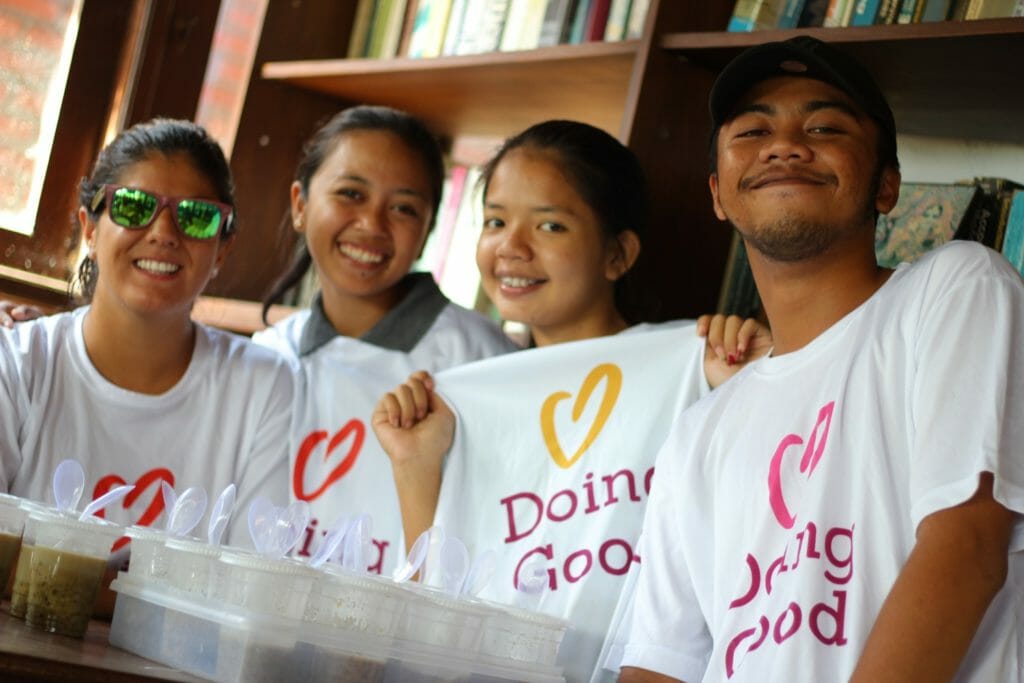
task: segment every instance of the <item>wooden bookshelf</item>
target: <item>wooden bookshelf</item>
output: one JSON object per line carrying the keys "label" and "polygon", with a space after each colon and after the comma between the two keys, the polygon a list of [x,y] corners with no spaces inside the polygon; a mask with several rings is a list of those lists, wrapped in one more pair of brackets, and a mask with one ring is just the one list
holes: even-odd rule
{"label": "wooden bookshelf", "polygon": [[660,36],[659,45],[696,66],[717,72],[743,49],[765,42],[783,40],[799,35],[808,35],[837,44],[863,62],[873,73],[890,101],[900,133],[1024,143],[1024,128],[1019,123],[1024,107],[1024,88],[1010,86],[1020,82],[1019,65],[1024,64],[1024,17],[967,21],[856,27],[758,31],[746,33],[710,32],[671,33]]}
{"label": "wooden bookshelf", "polygon": [[585,121],[616,135],[620,132],[626,96],[639,41],[556,46],[532,50],[422,59],[344,59],[265,63],[260,74],[266,79],[277,80],[352,102],[363,102],[387,105],[413,113],[429,124],[436,133],[450,137],[503,137],[539,121],[554,118],[567,118]]}

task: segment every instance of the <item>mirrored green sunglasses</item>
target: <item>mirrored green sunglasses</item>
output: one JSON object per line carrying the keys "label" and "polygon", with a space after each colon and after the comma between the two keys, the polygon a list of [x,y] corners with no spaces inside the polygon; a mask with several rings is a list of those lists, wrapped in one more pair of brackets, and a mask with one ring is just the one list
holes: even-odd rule
{"label": "mirrored green sunglasses", "polygon": [[91,203],[91,209],[95,213],[105,199],[111,220],[118,225],[130,229],[143,229],[150,226],[165,206],[171,206],[173,220],[178,229],[187,237],[198,240],[209,240],[221,233],[230,234],[233,228],[233,210],[231,206],[214,200],[165,196],[135,188],[106,184],[98,190]]}

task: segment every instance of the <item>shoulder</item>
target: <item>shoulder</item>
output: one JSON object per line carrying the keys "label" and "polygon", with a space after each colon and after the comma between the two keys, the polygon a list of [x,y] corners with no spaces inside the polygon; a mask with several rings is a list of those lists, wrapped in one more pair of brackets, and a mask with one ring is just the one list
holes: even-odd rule
{"label": "shoulder", "polygon": [[33,355],[49,353],[73,336],[76,323],[84,315],[85,309],[80,309],[71,312],[61,313],[15,324],[14,329],[0,328],[0,343],[3,347],[5,354]]}
{"label": "shoulder", "polygon": [[515,350],[518,348],[495,321],[477,312],[464,308],[450,301],[437,317],[428,334],[431,337],[461,339],[472,345],[492,350],[489,355]]}
{"label": "shoulder", "polygon": [[291,371],[285,357],[274,349],[255,343],[250,338],[197,323],[197,333],[201,338],[197,346],[197,353],[201,355],[201,360],[211,363],[213,372],[246,373],[264,376],[290,375]]}
{"label": "shoulder", "polygon": [[274,350],[279,353],[298,358],[298,351],[302,332],[310,316],[310,309],[304,309],[293,314],[276,323],[272,326],[253,334],[251,340],[256,345]]}
{"label": "shoulder", "polygon": [[932,250],[913,263],[902,265],[897,272],[905,271],[908,278],[933,280],[940,285],[986,277],[1007,278],[1019,284],[1020,276],[1001,254],[979,243],[965,240],[955,240]]}

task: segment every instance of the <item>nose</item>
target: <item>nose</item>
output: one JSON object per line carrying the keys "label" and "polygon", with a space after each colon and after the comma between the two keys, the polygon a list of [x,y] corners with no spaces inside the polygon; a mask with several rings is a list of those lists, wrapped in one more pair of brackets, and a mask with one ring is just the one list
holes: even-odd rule
{"label": "nose", "polygon": [[359,209],[358,219],[359,225],[367,232],[371,234],[381,234],[387,232],[388,218],[388,207],[386,202],[368,202]]}
{"label": "nose", "polygon": [[773,161],[796,161],[803,162],[810,161],[813,157],[813,151],[809,145],[806,133],[801,126],[791,126],[789,127],[780,127],[774,131],[761,150],[761,160],[766,162]]}
{"label": "nose", "polygon": [[495,253],[499,258],[528,260],[531,254],[528,229],[520,224],[510,224],[500,231]]}
{"label": "nose", "polygon": [[153,221],[147,229],[147,238],[150,242],[163,245],[175,246],[181,241],[181,234],[175,222],[172,206],[168,205],[161,207]]}

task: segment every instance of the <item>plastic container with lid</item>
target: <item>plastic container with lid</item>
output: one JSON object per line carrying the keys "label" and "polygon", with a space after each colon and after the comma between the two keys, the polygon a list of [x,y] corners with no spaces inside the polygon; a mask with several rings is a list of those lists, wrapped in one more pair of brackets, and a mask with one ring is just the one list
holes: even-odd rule
{"label": "plastic container with lid", "polygon": [[220,555],[217,580],[214,597],[222,599],[229,604],[252,612],[299,620],[303,617],[308,597],[318,572],[302,562],[287,558],[269,558],[249,552],[225,548]]}

